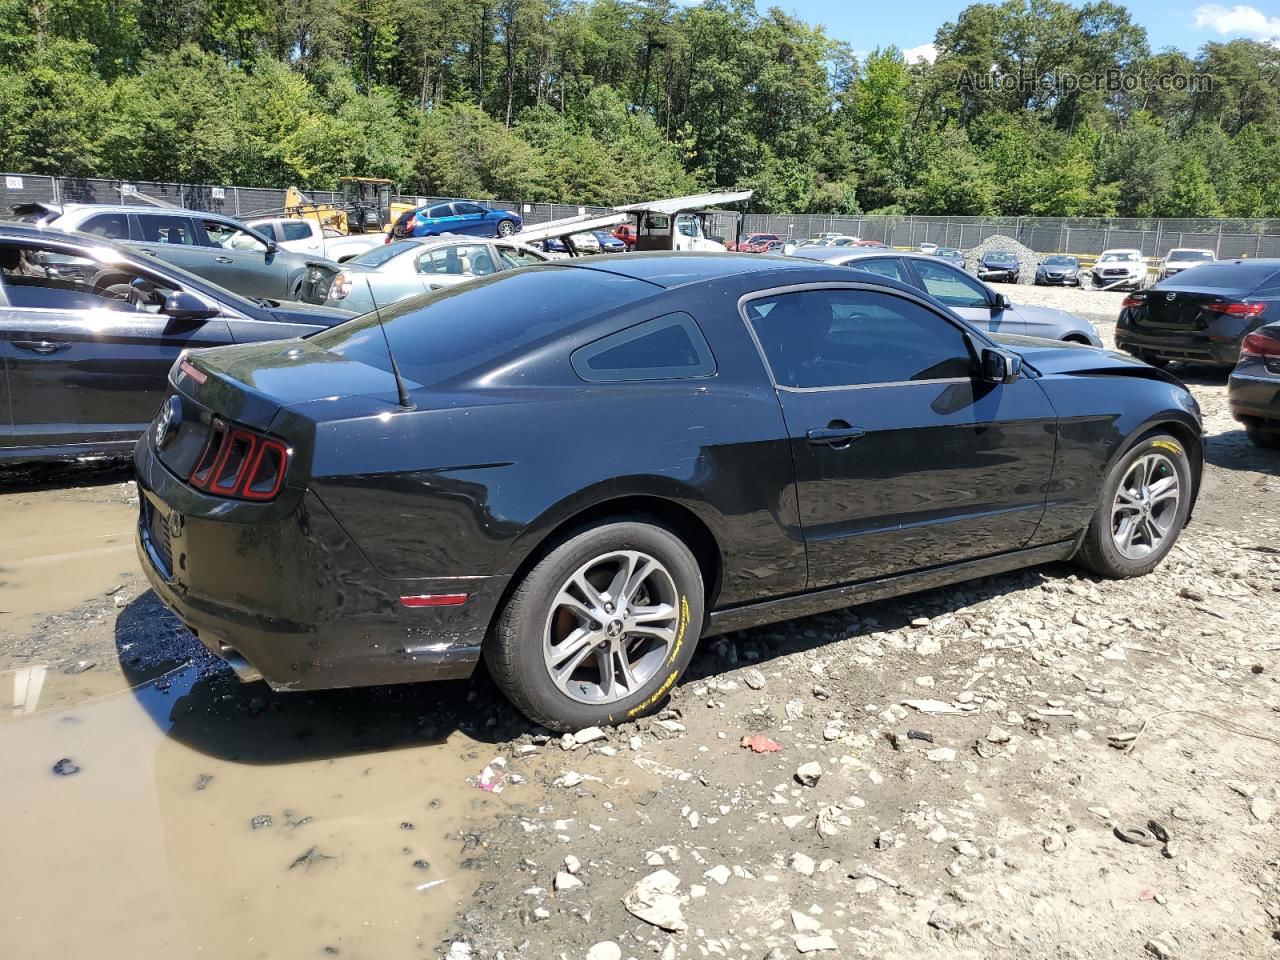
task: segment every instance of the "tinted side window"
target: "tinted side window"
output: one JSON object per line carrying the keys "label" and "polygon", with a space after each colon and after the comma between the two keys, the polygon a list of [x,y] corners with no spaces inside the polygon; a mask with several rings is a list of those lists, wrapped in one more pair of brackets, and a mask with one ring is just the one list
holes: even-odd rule
{"label": "tinted side window", "polygon": [[285,241],[305,240],[310,238],[312,234],[310,225],[300,221],[291,221],[280,224]]}
{"label": "tinted side window", "polygon": [[453,204],[454,212],[458,215],[471,216],[478,215],[482,215],[487,211],[482,207],[473,203],[460,203]]}
{"label": "tinted side window", "polygon": [[431,219],[449,217],[454,215],[450,204],[441,204],[430,208],[421,212],[420,216]]}
{"label": "tinted side window", "polygon": [[168,215],[138,214],[137,218],[141,228],[143,242],[193,245],[197,243],[194,225],[190,218]]}
{"label": "tinted side window", "polygon": [[46,309],[68,311],[109,309],[136,312],[158,313],[171,290],[123,264],[98,260],[32,244],[16,244],[0,244],[0,283],[11,307],[19,309]]}
{"label": "tinted side window", "polygon": [[957,269],[938,263],[922,260],[914,260],[913,264],[920,277],[925,290],[931,295],[948,306],[959,307],[988,307],[990,303],[986,288],[980,283]]}
{"label": "tinted side window", "polygon": [[963,333],[944,318],[902,297],[866,290],[834,289],[788,293],[751,300],[745,311],[778,385],[794,387],[831,387],[968,377],[972,366]]}
{"label": "tinted side window", "polygon": [[500,257],[508,267],[515,267],[545,262],[547,258],[531,250],[503,245],[498,245],[497,249]]}
{"label": "tinted side window", "polygon": [[715,374],[716,366],[711,351],[695,321],[688,314],[675,313],[641,323],[582,347],[572,354],[571,361],[577,375],[588,382],[605,382],[676,379],[707,377]]}
{"label": "tinted side window", "polygon": [[894,258],[855,259],[845,264],[856,269],[882,276],[886,276],[906,283],[910,283],[899,259]]}
{"label": "tinted side window", "polygon": [[129,228],[127,214],[121,213],[98,214],[87,219],[78,229],[82,232],[110,239],[123,240],[129,240]]}

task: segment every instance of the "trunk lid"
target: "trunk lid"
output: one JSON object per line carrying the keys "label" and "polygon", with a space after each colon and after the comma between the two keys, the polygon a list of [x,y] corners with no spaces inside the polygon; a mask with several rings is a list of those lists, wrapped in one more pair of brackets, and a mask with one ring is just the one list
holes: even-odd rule
{"label": "trunk lid", "polygon": [[1174,330],[1186,332],[1205,330],[1221,315],[1204,309],[1209,304],[1234,301],[1235,297],[1220,291],[1193,290],[1176,288],[1154,288],[1144,292],[1142,305],[1130,308],[1130,325],[1137,330]]}

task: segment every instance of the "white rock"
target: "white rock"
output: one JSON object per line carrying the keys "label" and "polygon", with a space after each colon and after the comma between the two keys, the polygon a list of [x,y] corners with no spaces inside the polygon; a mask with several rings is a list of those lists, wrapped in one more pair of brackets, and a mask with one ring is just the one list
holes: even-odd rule
{"label": "white rock", "polygon": [[812,876],[815,870],[815,863],[813,859],[807,855],[799,852],[793,852],[789,861],[791,868],[796,872],[806,876]]}
{"label": "white rock", "polygon": [[588,950],[585,960],[621,960],[622,956],[622,951],[619,945],[612,941],[604,941],[594,945]]}
{"label": "white rock", "polygon": [[581,746],[598,740],[605,739],[607,735],[603,729],[597,726],[593,726],[577,731],[574,735],[575,744]]}
{"label": "white rock", "polygon": [[1057,834],[1051,834],[1043,840],[1043,847],[1047,853],[1054,854],[1062,851],[1066,845],[1064,839]]}
{"label": "white rock", "polygon": [[1009,743],[1012,734],[998,726],[993,725],[986,736],[987,741],[992,743],[999,744]]}
{"label": "white rock", "polygon": [[766,684],[766,678],[762,671],[757,668],[750,668],[744,675],[745,684],[753,690],[760,690],[764,688]]}
{"label": "white rock", "polygon": [[816,761],[810,761],[800,766],[795,773],[795,779],[804,786],[810,787],[815,786],[821,777],[822,771],[820,764]]}
{"label": "white rock", "polygon": [[639,751],[643,745],[643,738],[637,735],[638,736],[632,736],[629,740],[629,749],[633,751]]}
{"label": "white rock", "polygon": [[732,872],[728,866],[722,864],[714,867],[704,872],[703,876],[708,878],[720,885],[724,885],[732,874]]}
{"label": "white rock", "polygon": [[581,870],[581,862],[575,855],[569,854],[564,858],[563,863],[565,871],[572,875],[576,875]]}
{"label": "white rock", "polygon": [[821,921],[816,918],[802,912],[793,909],[791,912],[791,918],[796,931],[803,933],[817,932],[822,926]]}
{"label": "white rock", "polygon": [[1271,819],[1275,812],[1275,804],[1262,797],[1255,797],[1250,804],[1250,813],[1258,822],[1265,822]]}
{"label": "white rock", "polygon": [[948,747],[938,747],[927,752],[926,756],[928,760],[935,762],[949,763],[955,761],[956,757],[956,750]]}
{"label": "white rock", "polygon": [[861,877],[854,882],[854,892],[859,895],[865,895],[873,893],[878,889],[878,881],[871,877]]}
{"label": "white rock", "polygon": [[682,931],[688,928],[682,914],[680,898],[677,893],[681,880],[667,870],[659,870],[644,877],[624,896],[623,903],[628,912],[646,922],[669,931]]}
{"label": "white rock", "polygon": [[805,822],[808,818],[803,815],[788,815],[781,818],[783,825],[788,829],[793,829],[797,826]]}
{"label": "white rock", "polygon": [[795,943],[796,949],[803,954],[816,952],[837,950],[839,945],[829,936],[824,934],[796,938]]}
{"label": "white rock", "polygon": [[553,885],[557,893],[579,888],[583,886],[583,882],[575,876],[565,871],[561,871],[556,874]]}

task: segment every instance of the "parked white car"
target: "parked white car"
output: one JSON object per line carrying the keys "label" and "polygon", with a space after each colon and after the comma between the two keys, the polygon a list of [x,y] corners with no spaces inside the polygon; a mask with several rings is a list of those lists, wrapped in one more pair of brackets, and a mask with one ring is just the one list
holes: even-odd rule
{"label": "parked white car", "polygon": [[1116,248],[1103,251],[1091,272],[1092,284],[1094,288],[1106,288],[1115,290],[1130,289],[1135,290],[1140,288],[1146,283],[1147,269],[1145,258],[1140,250],[1131,248]]}
{"label": "parked white car", "polygon": [[278,246],[283,249],[325,258],[337,262],[345,262],[386,243],[387,235],[382,233],[372,233],[345,235],[333,230],[324,228],[314,220],[298,218],[265,218],[251,221],[247,224],[276,241]]}
{"label": "parked white car", "polygon": [[1160,267],[1160,279],[1164,279],[1185,270],[1203,263],[1216,262],[1215,253],[1211,250],[1200,248],[1174,248],[1162,259]]}
{"label": "parked white car", "polygon": [[595,254],[601,252],[601,247],[598,238],[591,233],[584,232],[571,235],[571,240],[575,249],[583,254]]}
{"label": "parked white car", "polygon": [[918,252],[932,255],[936,253],[939,248],[938,244],[931,242],[924,242],[918,245]]}

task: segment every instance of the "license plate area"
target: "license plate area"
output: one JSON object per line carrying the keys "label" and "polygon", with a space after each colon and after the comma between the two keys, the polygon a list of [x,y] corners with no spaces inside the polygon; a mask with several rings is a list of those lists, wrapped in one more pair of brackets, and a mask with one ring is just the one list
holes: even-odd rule
{"label": "license plate area", "polygon": [[167,582],[173,582],[171,528],[174,517],[149,496],[144,495],[140,500],[140,533],[142,544],[152,564]]}

